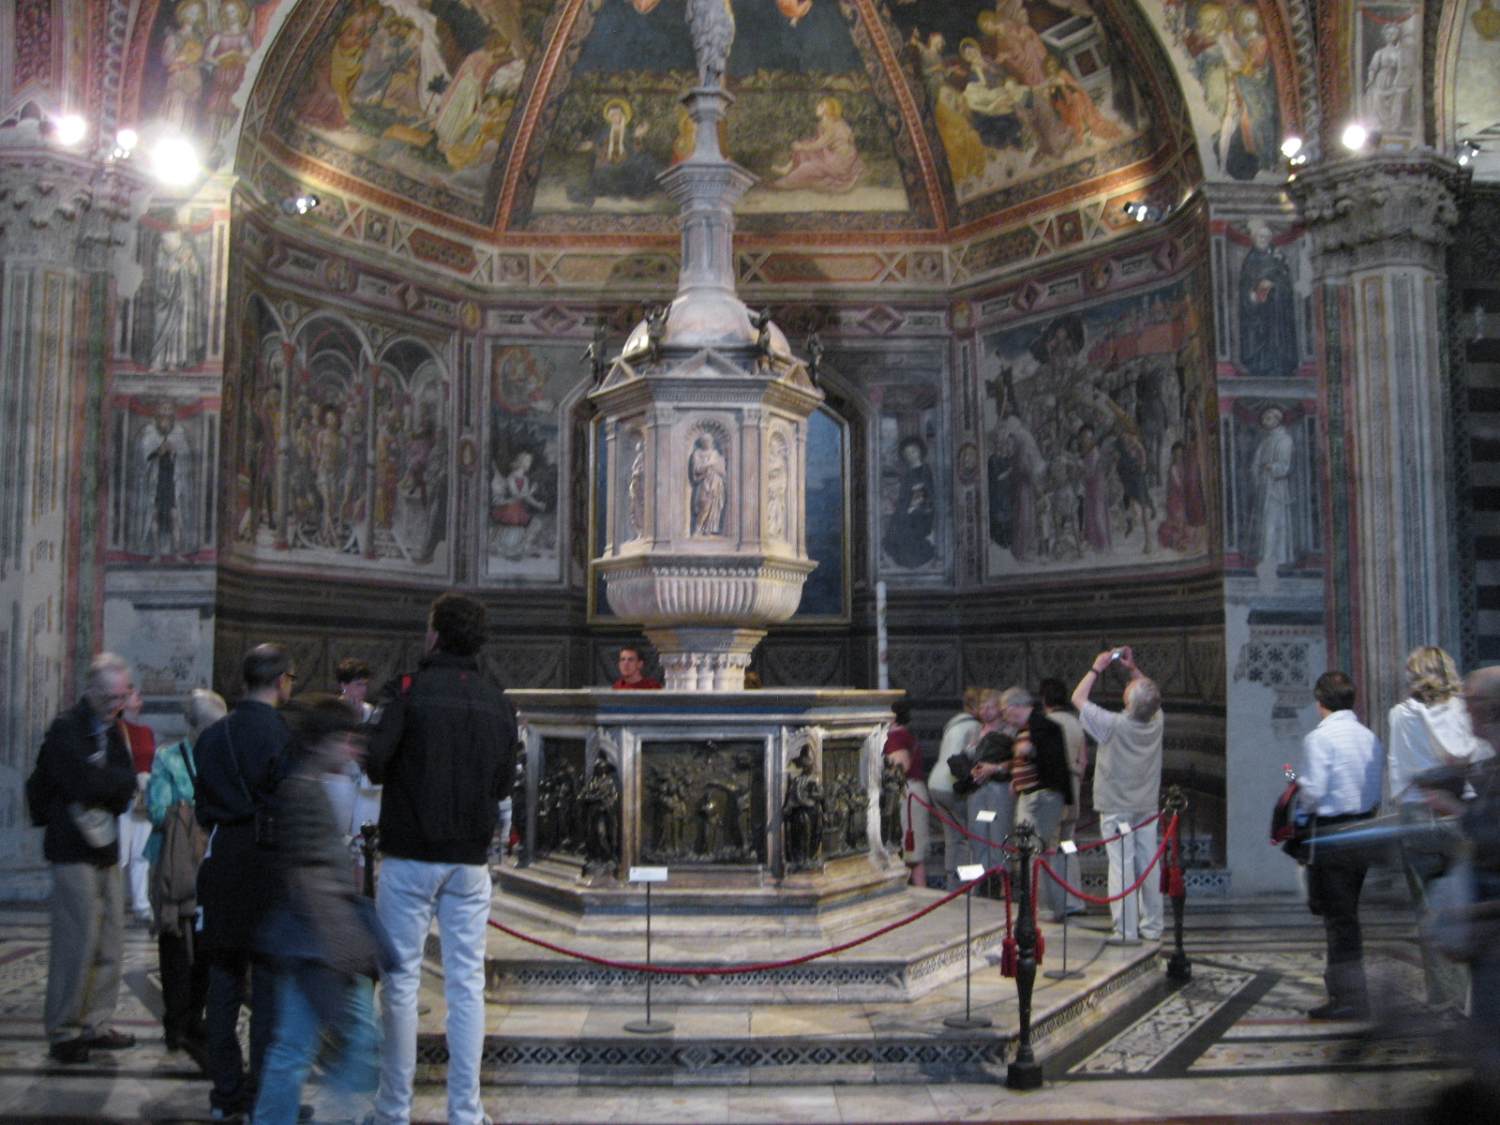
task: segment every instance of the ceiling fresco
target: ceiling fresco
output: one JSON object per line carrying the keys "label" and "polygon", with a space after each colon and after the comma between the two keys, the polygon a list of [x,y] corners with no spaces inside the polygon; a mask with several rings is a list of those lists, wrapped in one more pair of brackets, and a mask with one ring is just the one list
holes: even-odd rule
{"label": "ceiling fresco", "polygon": [[[1215,4],[1122,0],[733,0],[738,29],[726,83],[734,98],[720,137],[724,151],[758,178],[736,213],[739,229],[752,233],[821,232],[831,235],[961,235],[1090,196],[1099,199],[1166,176],[1174,190],[1203,177],[1252,178],[1271,166],[1264,148],[1287,120],[1289,56],[1274,0],[1262,0],[1266,34],[1245,0],[1221,4],[1229,22],[1213,42]],[[670,234],[676,211],[655,178],[692,147],[691,126],[677,100],[696,78],[683,0],[188,0],[147,4],[130,49],[140,119],[196,136],[210,167],[300,182],[348,193],[464,236]]]}

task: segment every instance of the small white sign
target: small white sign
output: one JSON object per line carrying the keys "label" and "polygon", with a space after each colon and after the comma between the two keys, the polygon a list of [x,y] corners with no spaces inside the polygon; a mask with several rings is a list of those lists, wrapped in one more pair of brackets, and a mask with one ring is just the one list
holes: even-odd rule
{"label": "small white sign", "polygon": [[1076,844],[1073,840],[1064,840],[1059,843],[1059,848],[1062,853],[1066,855],[1073,855],[1078,852],[1078,848]]}
{"label": "small white sign", "polygon": [[985,824],[993,822],[996,818],[996,810],[981,810],[975,814],[974,818],[976,822]]}
{"label": "small white sign", "polygon": [[654,867],[632,866],[629,870],[629,876],[628,881],[634,883],[663,883],[668,881],[668,867]]}
{"label": "small white sign", "polygon": [[1118,834],[1121,836],[1127,836],[1133,832],[1133,826],[1128,823],[1124,823],[1119,827]]}
{"label": "small white sign", "polygon": [[983,876],[986,870],[983,864],[968,864],[958,866],[955,870],[961,882],[969,883]]}

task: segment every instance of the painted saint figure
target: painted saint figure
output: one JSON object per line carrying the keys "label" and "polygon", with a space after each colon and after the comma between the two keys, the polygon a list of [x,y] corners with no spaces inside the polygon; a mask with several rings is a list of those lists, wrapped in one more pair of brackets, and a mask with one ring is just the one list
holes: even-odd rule
{"label": "painted saint figure", "polygon": [[922,438],[912,435],[901,441],[899,451],[904,467],[898,488],[895,506],[887,521],[883,546],[884,552],[899,566],[906,568],[921,567],[936,558],[936,548],[932,539],[935,523],[935,486],[932,471],[926,463],[927,447]]}
{"label": "painted saint figure", "polygon": [[155,561],[168,553],[179,556],[183,553],[182,513],[188,506],[189,463],[191,452],[186,433],[177,419],[175,407],[168,401],[158,407],[152,424],[145,427],[139,438],[138,450],[144,469],[140,491],[142,522],[140,540]]}
{"label": "painted saint figure", "polygon": [[513,456],[508,473],[503,474],[497,469],[491,482],[491,517],[496,546],[505,558],[520,559],[525,555],[535,534],[534,516],[545,510],[546,505],[537,495],[537,484],[530,476],[534,456],[529,450],[520,450]]}
{"label": "painted saint figure", "polygon": [[786,190],[803,188],[827,194],[841,194],[851,191],[864,175],[865,169],[852,129],[844,119],[842,103],[836,97],[824,96],[815,105],[817,128],[813,136],[793,142],[789,160],[773,166],[771,170],[778,178],[770,183],[769,187]]}
{"label": "painted saint figure", "polygon": [[659,169],[655,160],[639,146],[649,130],[649,122],[641,121],[633,129],[629,127],[634,115],[630,102],[621,97],[612,97],[605,102],[602,113],[605,125],[591,139],[579,145],[579,151],[592,153],[593,165],[586,182],[581,185],[570,185],[568,195],[575,202],[591,205],[598,196],[640,198],[656,190],[655,179]]}
{"label": "painted saint figure", "polygon": [[1292,564],[1295,560],[1293,529],[1293,497],[1291,476],[1294,457],[1294,442],[1291,432],[1285,427],[1283,409],[1271,405],[1263,411],[1260,421],[1264,434],[1255,451],[1253,467],[1258,492],[1259,538],[1258,574],[1262,577],[1274,577],[1278,567]]}
{"label": "painted saint figure", "polygon": [[719,535],[723,533],[723,519],[726,500],[726,462],[712,435],[700,432],[689,460],[689,476],[691,488],[691,535]]}
{"label": "painted saint figure", "polygon": [[202,266],[191,240],[178,226],[162,231],[156,247],[153,277],[154,318],[150,360],[151,367],[160,370],[177,370],[195,365],[202,359],[206,334],[207,307]]}
{"label": "painted saint figure", "polygon": [[1398,132],[1406,126],[1412,90],[1412,78],[1408,53],[1404,45],[1402,27],[1400,23],[1387,23],[1382,28],[1383,45],[1371,56],[1368,66],[1364,93],[1367,104],[1383,129],[1388,132]]}
{"label": "painted saint figure", "polygon": [[1271,231],[1265,223],[1257,220],[1250,224],[1252,247],[1241,266],[1239,278],[1240,360],[1245,371],[1251,375],[1284,377],[1294,374],[1298,365],[1295,296],[1290,268],[1280,251],[1273,245]]}

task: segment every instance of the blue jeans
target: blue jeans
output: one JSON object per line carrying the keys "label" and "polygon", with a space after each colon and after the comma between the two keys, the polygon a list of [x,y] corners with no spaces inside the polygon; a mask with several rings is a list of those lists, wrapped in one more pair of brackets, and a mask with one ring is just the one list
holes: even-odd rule
{"label": "blue jeans", "polygon": [[321,1033],[325,1027],[337,1032],[342,1039],[336,1062],[326,1072],[326,1086],[344,1094],[369,1093],[377,1086],[377,1040],[370,980],[363,977],[350,978],[308,961],[279,966],[275,979],[276,1017],[272,1042],[266,1051],[253,1118],[257,1125],[296,1125],[302,1090],[320,1046]]}
{"label": "blue jeans", "polygon": [[381,1005],[384,1036],[381,1051],[381,1072],[374,1117],[378,1125],[404,1125],[410,1118],[416,1059],[418,995],[425,940],[435,915],[439,927],[446,1007],[448,1121],[453,1125],[478,1125],[486,1120],[480,1097],[480,1067],[485,1033],[484,960],[492,881],[487,866],[429,862],[387,856],[382,863],[376,909],[400,963],[382,978]]}

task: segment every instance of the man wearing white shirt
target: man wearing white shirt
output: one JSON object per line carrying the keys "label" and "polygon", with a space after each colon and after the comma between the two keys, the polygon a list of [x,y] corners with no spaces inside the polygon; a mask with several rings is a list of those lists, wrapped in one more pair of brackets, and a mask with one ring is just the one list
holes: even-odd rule
{"label": "man wearing white shirt", "polygon": [[1329,1001],[1307,1013],[1311,1019],[1364,1019],[1369,1012],[1358,913],[1359,898],[1369,862],[1362,848],[1331,844],[1319,845],[1317,838],[1336,825],[1373,816],[1380,802],[1385,753],[1378,738],[1354,715],[1355,686],[1342,671],[1329,671],[1320,676],[1313,689],[1321,721],[1304,739],[1299,784],[1299,805],[1312,816],[1313,839],[1307,845],[1309,908],[1324,919],[1327,946],[1325,980]]}

